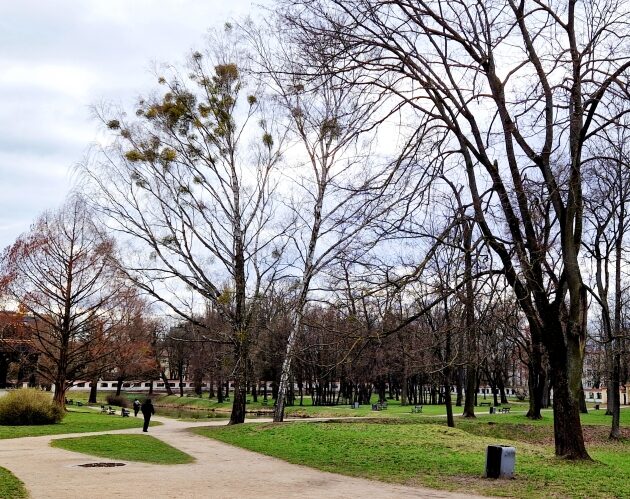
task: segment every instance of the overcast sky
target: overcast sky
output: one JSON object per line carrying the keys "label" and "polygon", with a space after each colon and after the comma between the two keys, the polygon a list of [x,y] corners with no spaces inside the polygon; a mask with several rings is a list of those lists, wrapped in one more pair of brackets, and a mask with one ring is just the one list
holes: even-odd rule
{"label": "overcast sky", "polygon": [[246,15],[265,0],[82,0],[0,0],[0,249],[12,243],[43,210],[59,207],[72,184],[72,169],[97,137],[98,125],[91,116],[90,106],[103,101],[110,101],[130,108],[138,96],[156,87],[150,71],[153,63],[180,63],[191,49],[203,46],[207,30],[212,27],[221,27],[226,21]]}

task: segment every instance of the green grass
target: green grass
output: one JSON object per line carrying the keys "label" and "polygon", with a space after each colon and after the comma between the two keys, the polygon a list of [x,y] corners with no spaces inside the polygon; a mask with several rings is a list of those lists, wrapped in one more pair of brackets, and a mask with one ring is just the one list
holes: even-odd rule
{"label": "green grass", "polygon": [[0,498],[14,499],[27,498],[28,494],[22,482],[9,471],[4,468],[0,467]]}
{"label": "green grass", "polygon": [[113,460],[134,461],[156,464],[185,464],[195,461],[191,456],[153,437],[145,435],[123,435],[101,435],[58,439],[51,441],[51,446],[85,454],[108,458]]}
{"label": "green grass", "polygon": [[[0,426],[0,439],[61,434],[94,432],[133,428],[141,428],[143,422],[141,418],[125,418],[118,416],[100,414],[91,410],[85,411],[74,410],[68,412],[61,423],[47,425],[27,426]],[[151,425],[160,424],[152,421]]]}
{"label": "green grass", "polygon": [[[451,429],[435,418],[310,423],[270,424],[254,424],[194,429],[197,433],[228,443],[297,463],[328,471],[390,482],[491,495],[525,497],[630,497],[630,442],[610,443],[606,442],[607,428],[598,424],[604,419],[598,413],[585,417],[595,424],[585,427],[591,441],[589,450],[595,462],[579,463],[560,460],[553,455],[551,416],[533,423],[522,416],[512,415],[487,416],[473,421],[457,420],[458,428]],[[517,450],[516,480],[495,481],[482,478],[485,462],[485,449],[488,444],[513,444]],[[629,415],[623,413],[627,425]]]}

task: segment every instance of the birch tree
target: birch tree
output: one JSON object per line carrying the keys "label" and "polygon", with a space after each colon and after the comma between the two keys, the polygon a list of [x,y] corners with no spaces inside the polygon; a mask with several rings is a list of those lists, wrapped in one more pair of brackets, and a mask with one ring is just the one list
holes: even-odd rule
{"label": "birch tree", "polygon": [[[261,30],[251,24],[243,26],[256,53],[257,70],[286,114],[293,146],[291,152],[294,162],[285,177],[291,192],[285,199],[292,223],[291,243],[287,249],[289,277],[297,281],[291,317],[291,326],[281,371],[274,418],[275,423],[284,419],[285,400],[296,346],[303,324],[305,310],[309,303],[313,284],[319,274],[341,255],[350,252],[351,248],[364,246],[361,236],[370,223],[387,210],[391,197],[378,190],[385,180],[383,169],[377,165],[377,155],[372,151],[376,142],[373,130],[378,124],[379,98],[375,99],[357,87],[345,85],[333,75],[309,75],[308,70],[312,64],[309,57],[317,53],[318,61],[322,59],[323,45],[308,54],[286,36],[269,37],[261,34]],[[379,192],[379,203],[372,202],[375,192]],[[356,80],[361,76],[359,71],[352,77]],[[372,239],[368,246],[376,243]]]}

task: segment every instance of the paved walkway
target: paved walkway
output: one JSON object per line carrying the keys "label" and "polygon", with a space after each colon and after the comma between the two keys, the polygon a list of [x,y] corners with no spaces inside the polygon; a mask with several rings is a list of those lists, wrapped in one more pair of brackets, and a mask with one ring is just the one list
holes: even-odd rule
{"label": "paved walkway", "polygon": [[[468,498],[476,496],[400,486],[323,472],[306,467],[289,464],[283,461],[228,445],[190,433],[187,429],[194,426],[221,425],[225,422],[188,423],[166,418],[154,418],[164,425],[150,428],[150,434],[193,456],[197,462],[184,465],[158,465],[121,461],[127,465],[113,468],[81,468],[79,464],[110,461],[105,459],[50,447],[50,440],[87,434],[61,435],[0,440],[0,466],[7,468],[25,483],[33,499],[108,498],[125,497],[160,498],[283,498],[323,498],[327,499],[373,497],[381,499],[408,498]],[[137,428],[101,433],[142,433]]]}

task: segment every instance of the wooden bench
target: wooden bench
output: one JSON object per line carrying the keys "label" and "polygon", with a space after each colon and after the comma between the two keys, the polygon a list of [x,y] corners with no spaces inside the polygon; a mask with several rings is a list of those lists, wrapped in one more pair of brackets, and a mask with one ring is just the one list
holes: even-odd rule
{"label": "wooden bench", "polygon": [[106,413],[108,412],[106,407],[103,405],[101,405],[101,413]]}
{"label": "wooden bench", "polygon": [[422,405],[416,405],[411,409],[411,413],[422,413],[423,407]]}
{"label": "wooden bench", "polygon": [[116,413],[116,411],[110,406],[108,406],[107,410],[107,414],[111,415],[115,415]]}
{"label": "wooden bench", "polygon": [[78,407],[82,407],[83,405],[83,403],[79,401],[77,401],[76,404]]}
{"label": "wooden bench", "polygon": [[371,404],[371,410],[374,411],[378,411],[382,409],[380,407],[379,404]]}
{"label": "wooden bench", "polygon": [[124,417],[129,417],[130,415],[130,411],[128,409],[122,408],[121,409],[121,416]]}
{"label": "wooden bench", "polygon": [[501,413],[507,414],[510,413],[510,407],[502,407],[504,408],[500,408],[499,407],[498,412]]}
{"label": "wooden bench", "polygon": [[480,401],[479,406],[490,406],[492,405],[491,402],[481,402]]}

